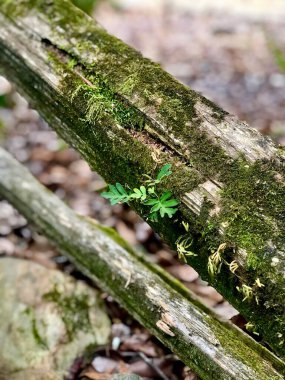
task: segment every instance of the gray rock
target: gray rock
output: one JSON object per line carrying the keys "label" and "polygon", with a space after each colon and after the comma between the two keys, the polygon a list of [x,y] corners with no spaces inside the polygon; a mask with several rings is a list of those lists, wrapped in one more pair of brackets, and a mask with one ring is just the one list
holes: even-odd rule
{"label": "gray rock", "polygon": [[1,301],[0,318],[0,379],[18,380],[22,379],[37,380],[62,380],[75,359],[83,353],[87,347],[107,344],[110,333],[110,322],[105,312],[97,292],[80,281],[76,281],[69,276],[59,271],[47,269],[30,261],[8,258],[1,258],[0,263],[0,297]]}

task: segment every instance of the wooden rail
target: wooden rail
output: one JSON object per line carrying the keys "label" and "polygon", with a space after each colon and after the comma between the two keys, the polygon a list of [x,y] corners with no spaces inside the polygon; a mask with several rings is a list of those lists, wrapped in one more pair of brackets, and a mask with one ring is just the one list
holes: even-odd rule
{"label": "wooden rail", "polygon": [[285,364],[263,347],[230,323],[221,321],[209,310],[196,300],[194,296],[176,280],[161,269],[138,256],[113,230],[102,226],[94,220],[77,215],[59,199],[40,184],[28,171],[4,150],[0,148],[0,195],[10,202],[41,232],[46,235],[61,252],[69,257],[76,266],[103,289],[109,293],[137,319],[174,352],[203,379],[252,380],[282,380],[285,374]]}
{"label": "wooden rail", "polygon": [[[129,186],[136,186],[144,181],[144,174],[152,175],[166,163],[172,163],[173,173],[164,186],[180,200],[179,213],[172,219],[164,218],[151,225],[174,249],[178,238],[185,234],[182,222],[189,223],[188,239],[192,239],[191,251],[196,252],[197,256],[187,256],[187,261],[251,322],[264,340],[280,355],[285,354],[285,313],[284,302],[285,276],[284,245],[285,227],[284,148],[276,147],[274,143],[197,93],[181,84],[155,64],[105,31],[100,25],[65,0],[0,0],[0,70],[11,80],[63,139],[80,152],[93,169],[97,171],[110,183],[120,182]],[[142,217],[147,218],[147,210],[134,202],[133,206]],[[213,254],[218,264],[209,272],[209,264],[213,264]]]}

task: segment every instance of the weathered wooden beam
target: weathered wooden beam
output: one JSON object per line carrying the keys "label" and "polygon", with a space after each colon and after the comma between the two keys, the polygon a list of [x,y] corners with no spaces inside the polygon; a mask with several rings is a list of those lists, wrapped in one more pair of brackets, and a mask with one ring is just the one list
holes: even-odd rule
{"label": "weathered wooden beam", "polygon": [[282,380],[285,374],[285,364],[279,359],[233,325],[217,318],[206,308],[181,284],[161,269],[135,254],[114,230],[104,227],[95,221],[78,215],[59,199],[45,188],[20,164],[7,152],[0,147],[0,195],[8,200],[38,229],[84,273],[110,294],[138,320],[175,353],[203,379]]}
{"label": "weathered wooden beam", "polygon": [[[79,151],[93,169],[98,171],[109,183],[119,182],[134,187],[144,180],[143,174],[151,175],[165,163],[172,163],[173,173],[165,185],[181,202],[177,216],[172,220],[165,218],[151,225],[173,248],[179,236],[185,233],[181,223],[185,220],[189,225],[193,240],[191,250],[198,252],[197,256],[188,257],[187,261],[250,321],[266,342],[282,356],[285,352],[285,309],[284,305],[285,285],[284,237],[285,229],[284,148],[276,147],[272,141],[219,108],[199,94],[181,84],[155,64],[105,31],[93,20],[65,0],[0,0],[0,68],[8,78],[12,80],[62,138]],[[220,272],[210,276],[208,270],[209,256],[215,252],[234,266],[222,265]],[[136,204],[132,204],[141,216],[147,218],[147,210]]]}

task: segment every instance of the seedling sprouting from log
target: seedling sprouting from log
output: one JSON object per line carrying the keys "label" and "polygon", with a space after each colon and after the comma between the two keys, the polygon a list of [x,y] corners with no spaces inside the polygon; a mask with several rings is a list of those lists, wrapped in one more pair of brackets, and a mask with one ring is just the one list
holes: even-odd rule
{"label": "seedling sprouting from log", "polygon": [[128,203],[135,200],[144,205],[151,206],[147,219],[154,221],[158,221],[159,215],[162,219],[166,214],[170,219],[177,211],[176,207],[179,203],[179,201],[172,197],[172,193],[168,191],[163,192],[161,195],[157,193],[157,185],[162,182],[163,179],[172,174],[171,168],[171,164],[165,164],[154,179],[149,176],[145,175],[147,178],[144,185],[142,185],[138,188],[134,188],[131,190],[124,188],[119,182],[114,185],[109,185],[109,191],[101,194],[104,198],[109,200],[112,205],[120,203]]}

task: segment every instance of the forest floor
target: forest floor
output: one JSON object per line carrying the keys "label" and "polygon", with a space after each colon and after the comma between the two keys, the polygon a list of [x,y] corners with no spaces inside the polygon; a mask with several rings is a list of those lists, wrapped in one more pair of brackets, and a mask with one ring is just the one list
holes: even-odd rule
{"label": "forest floor", "polygon": [[[224,12],[220,10],[197,12],[176,8],[163,4],[154,8],[115,7],[103,2],[96,11],[95,16],[109,31],[140,50],[145,55],[161,63],[164,68],[183,82],[270,136],[285,146],[285,76],[275,59],[272,46],[285,46],[285,23],[281,18],[263,15],[256,17]],[[4,126],[0,131],[2,135],[2,144],[46,186],[54,192],[78,213],[93,217],[105,225],[113,227],[133,245],[146,252],[151,260],[161,265],[198,295],[206,305],[213,308],[219,314],[228,319],[232,318],[242,329],[245,322],[229,304],[212,288],[205,283],[192,268],[179,262],[174,253],[167,248],[145,222],[126,206],[118,205],[111,207],[98,193],[106,185],[101,177],[91,171],[78,154],[66,146],[27,103],[4,78],[0,78],[0,121]],[[95,352],[93,362],[82,368],[80,361],[76,362],[70,374],[69,380],[77,378],[100,380],[108,379],[110,372],[115,371],[136,373],[145,379],[194,380],[198,378],[124,311],[106,294],[102,294],[112,322],[113,335],[109,347],[102,347]],[[24,219],[6,201],[0,201],[0,255],[13,256],[35,261],[49,268],[58,268],[78,278],[84,278],[67,259],[58,253],[44,237],[32,232]]]}

